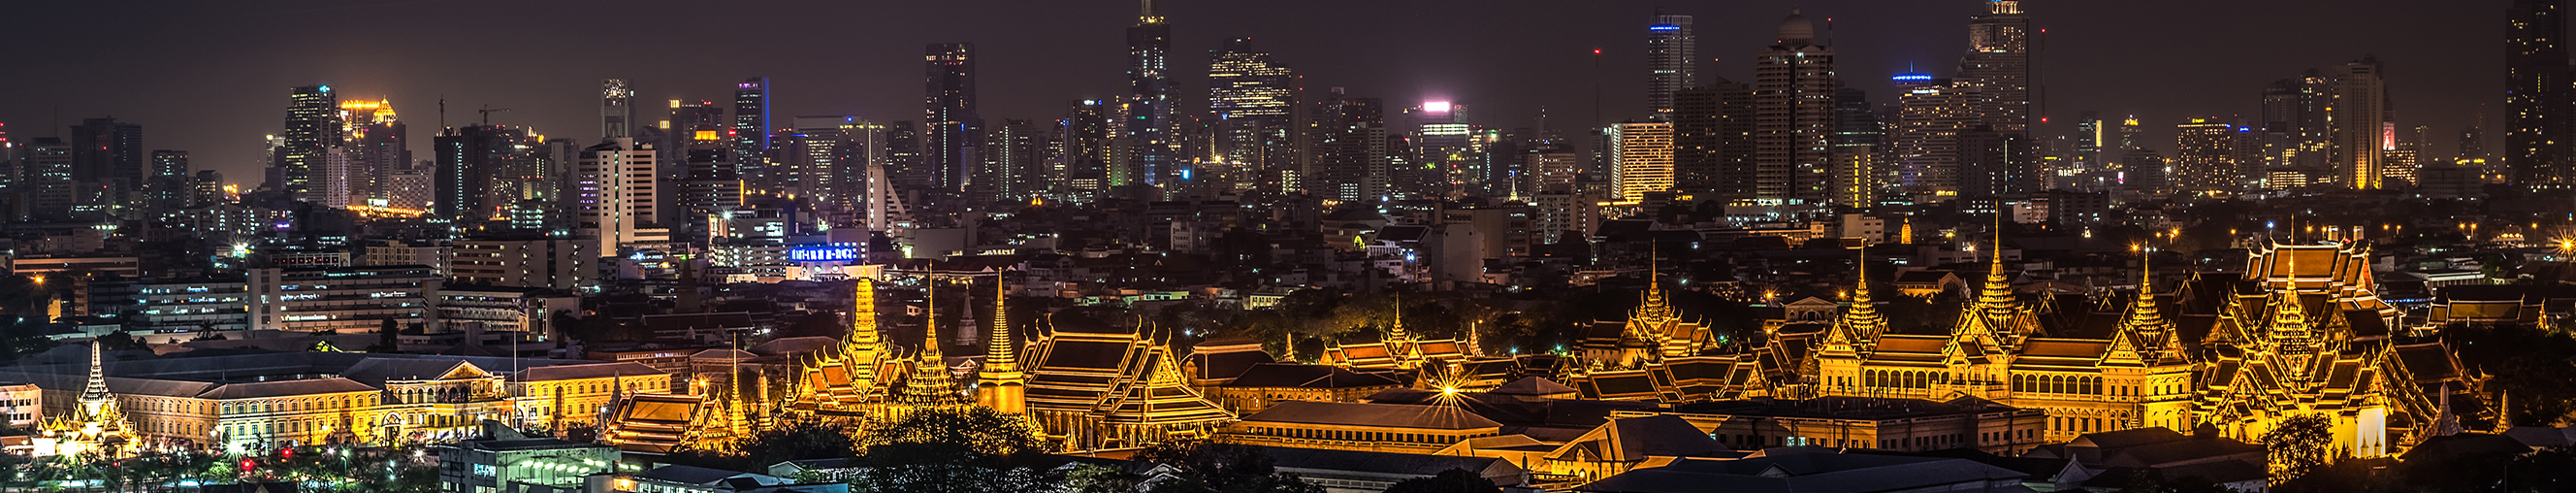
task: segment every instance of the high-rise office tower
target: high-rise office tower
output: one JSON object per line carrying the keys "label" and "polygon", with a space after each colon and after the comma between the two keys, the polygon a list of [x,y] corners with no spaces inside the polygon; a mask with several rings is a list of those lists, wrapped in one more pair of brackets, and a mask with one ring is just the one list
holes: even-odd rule
{"label": "high-rise office tower", "polygon": [[1611,177],[1617,192],[1617,201],[1641,201],[1647,193],[1670,191],[1674,184],[1674,157],[1673,124],[1660,122],[1629,122],[1612,126],[1610,132],[1613,159]]}
{"label": "high-rise office tower", "polygon": [[631,102],[634,92],[625,79],[602,79],[600,104],[601,112],[602,137],[606,139],[630,138],[634,129],[634,111]]}
{"label": "high-rise office tower", "polygon": [[1297,78],[1289,68],[1273,61],[1270,54],[1255,50],[1247,37],[1227,41],[1212,58],[1209,74],[1209,103],[1211,112],[1219,119],[1218,157],[1249,169],[1259,189],[1276,192],[1288,189],[1286,182],[1294,175],[1293,138]]}
{"label": "high-rise office tower", "polygon": [[2381,188],[2384,172],[2383,161],[2389,115],[2388,100],[2382,75],[2383,66],[2375,57],[2367,57],[2338,67],[2333,85],[2333,102],[2330,107],[2329,124],[2335,147],[2333,155],[2337,178],[2348,188],[2367,190]]}
{"label": "high-rise office tower", "polygon": [[190,176],[191,170],[188,151],[176,150],[155,150],[150,153],[150,173],[144,184],[147,207],[157,213],[165,213],[188,207],[192,204],[194,197],[194,184]]}
{"label": "high-rise office tower", "polygon": [[1013,202],[1025,201],[1039,183],[1036,178],[1039,174],[1039,157],[1045,138],[1040,128],[1029,120],[1006,119],[994,127],[988,137],[982,174],[984,178],[977,181],[991,191],[994,200]]}
{"label": "high-rise office tower", "polygon": [[1721,79],[1713,83],[1682,90],[1673,94],[1670,119],[1673,128],[1675,187],[1685,192],[1710,194],[1715,198],[1727,200],[1754,198],[1757,191],[1754,133],[1755,125],[1754,93],[1750,86]]}
{"label": "high-rise office tower", "polygon": [[613,138],[583,150],[578,159],[578,211],[576,223],[581,236],[597,239],[602,254],[622,254],[621,246],[670,241],[670,231],[659,225],[657,195],[659,172],[656,159],[658,154],[649,143],[639,143],[627,138]]}
{"label": "high-rise office tower", "polygon": [[[751,77],[737,84],[734,96],[734,117],[731,130],[733,145],[738,158],[766,156],[771,145],[771,132],[776,129],[771,124],[770,85],[769,77]],[[735,163],[739,167],[754,167],[753,163]]]}
{"label": "high-rise office tower", "polygon": [[1379,200],[1388,194],[1388,147],[1382,103],[1376,98],[1348,98],[1341,88],[1335,88],[1324,97],[1308,103],[1298,156],[1302,189],[1317,197],[1343,202],[1366,202]]}
{"label": "high-rise office tower", "polygon": [[1696,41],[1692,24],[1692,16],[1657,14],[1648,29],[1646,51],[1648,66],[1648,103],[1649,117],[1656,121],[1668,121],[1675,109],[1675,93],[1698,86],[1695,70],[1696,57],[1695,53]]}
{"label": "high-rise office tower", "polygon": [[113,117],[84,119],[81,124],[71,128],[72,139],[73,179],[78,182],[96,184],[118,190],[140,185],[146,175],[146,157],[142,142],[143,131],[141,125],[117,122]]}
{"label": "high-rise office tower", "polygon": [[923,153],[921,132],[912,121],[895,121],[885,126],[886,157],[891,185],[907,189],[927,188],[932,173],[927,170]]}
{"label": "high-rise office tower", "polygon": [[[1829,140],[1832,167],[1827,176],[1830,203],[1844,207],[1863,208],[1875,205],[1889,180],[1882,152],[1886,126],[1868,100],[1866,91],[1859,88],[1843,87],[1838,89],[1835,99],[1835,132]],[[1745,149],[1749,160],[1750,146]]]}
{"label": "high-rise office tower", "polygon": [[2275,81],[2264,89],[2260,116],[2257,124],[2267,167],[2277,169],[2320,170],[2329,167],[2331,143],[2327,111],[2332,102],[2330,80],[2318,71],[2310,70],[2297,77]]}
{"label": "high-rise office tower", "polygon": [[2576,186],[2576,167],[2569,162],[2576,157],[2576,95],[2567,44],[2566,0],[2513,0],[2507,14],[2505,70],[2507,77],[2507,129],[2504,158],[2514,180],[2526,186],[2557,188]]}
{"label": "high-rise office tower", "polygon": [[534,133],[524,128],[498,125],[475,125],[444,129],[433,141],[435,160],[433,214],[459,222],[479,221],[505,214],[508,208],[522,200],[536,198],[536,194],[550,193],[558,185],[538,155],[543,149],[543,144]]}
{"label": "high-rise office tower", "polygon": [[781,135],[777,142],[780,157],[770,176],[759,182],[792,196],[806,199],[815,204],[844,204],[843,189],[839,185],[849,177],[845,175],[864,171],[864,162],[859,150],[846,139],[844,128],[864,124],[855,116],[798,116],[793,118],[791,130]]}
{"label": "high-rise office tower", "polygon": [[2190,119],[2176,126],[2177,134],[2174,158],[2169,163],[2174,171],[2173,186],[2177,192],[2191,194],[2234,192],[2242,180],[2240,167],[2236,162],[2239,127],[2214,117]]}
{"label": "high-rise office tower", "polygon": [[2456,164],[2471,165],[2492,161],[2486,151],[2482,126],[2472,125],[2463,130],[2459,137],[2457,145],[2457,153],[2453,160]]}
{"label": "high-rise office tower", "polygon": [[300,200],[308,198],[309,183],[320,165],[324,148],[341,145],[344,141],[343,126],[338,117],[337,95],[326,85],[296,87],[292,90],[282,140],[276,151],[275,166],[281,179],[278,185],[292,198]]}
{"label": "high-rise office tower", "polygon": [[1058,125],[1063,149],[1058,158],[1060,162],[1063,192],[1076,196],[1089,197],[1108,189],[1109,172],[1108,168],[1115,156],[1125,154],[1112,149],[1115,122],[1110,117],[1111,110],[1099,100],[1085,100],[1076,103]]}
{"label": "high-rise office tower", "polygon": [[708,243],[715,232],[710,229],[711,218],[743,207],[744,192],[737,168],[731,161],[742,142],[738,140],[710,139],[693,141],[682,153],[686,169],[676,206],[682,209],[679,235],[689,242],[700,244]]}
{"label": "high-rise office tower", "polygon": [[1980,125],[1979,105],[1983,101],[1982,88],[1948,79],[1937,79],[1925,74],[1900,74],[1894,78],[1900,89],[1899,112],[1889,139],[1893,143],[1900,166],[1901,183],[1906,192],[1924,197],[1956,196],[1960,194],[1960,135]]}
{"label": "high-rise office tower", "polygon": [[1170,50],[1171,26],[1155,9],[1153,0],[1140,0],[1142,11],[1137,24],[1127,29],[1128,61],[1130,118],[1126,119],[1126,136],[1134,147],[1134,159],[1144,184],[1158,184],[1177,176],[1180,167],[1173,115],[1173,99],[1167,66],[1167,56]]}
{"label": "high-rise office tower", "polygon": [[350,205],[385,205],[392,199],[387,190],[392,176],[410,168],[413,162],[406,127],[387,100],[352,100],[341,101],[341,115],[345,128],[350,166]]}
{"label": "high-rise office tower", "polygon": [[983,123],[977,111],[975,56],[972,43],[942,43],[927,45],[925,56],[925,134],[922,140],[922,156],[928,176],[924,185],[942,190],[961,191],[975,167],[973,158],[977,155]]}
{"label": "high-rise office tower", "polygon": [[1833,97],[1837,87],[1833,49],[1817,43],[1814,23],[1794,12],[1780,23],[1776,42],[1758,54],[1755,74],[1757,198],[1775,200],[1803,199],[1820,201],[1823,197],[1823,177],[1829,166],[1829,139],[1835,126]]}
{"label": "high-rise office tower", "polygon": [[1987,0],[1986,12],[1972,16],[1969,25],[1969,50],[1962,60],[1956,83],[1980,87],[1979,122],[2000,132],[2027,131],[2034,114],[2031,107],[2034,74],[2032,68],[2029,37],[2033,34],[2029,18],[2022,13],[2019,0]]}
{"label": "high-rise office tower", "polygon": [[225,190],[226,184],[220,171],[212,170],[202,170],[195,173],[192,184],[194,188],[192,196],[189,201],[188,207],[199,207],[217,204],[229,200],[228,195]]}
{"label": "high-rise office tower", "polygon": [[1964,199],[1990,199],[2025,196],[2038,190],[2036,146],[2023,131],[1999,131],[1984,123],[1977,123],[1957,135],[1955,146],[1957,152],[1955,178],[1958,196]]}
{"label": "high-rise office tower", "polygon": [[28,217],[57,217],[70,213],[75,204],[77,183],[74,179],[73,151],[76,146],[55,137],[37,137],[21,149],[17,183],[20,190],[19,198],[24,204],[17,212],[22,220]]}
{"label": "high-rise office tower", "polygon": [[1473,127],[1465,122],[1466,106],[1444,101],[1430,101],[1403,111],[1404,119],[1411,129],[1410,133],[1399,138],[1409,152],[1389,156],[1409,158],[1406,166],[1390,166],[1390,171],[1395,193],[1414,198],[1445,197],[1455,183],[1474,181],[1480,184],[1479,170],[1466,169],[1477,161],[1473,157]]}

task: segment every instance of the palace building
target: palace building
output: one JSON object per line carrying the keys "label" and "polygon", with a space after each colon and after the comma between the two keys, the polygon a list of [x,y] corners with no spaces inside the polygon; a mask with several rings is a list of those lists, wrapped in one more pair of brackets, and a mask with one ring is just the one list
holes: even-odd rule
{"label": "palace building", "polygon": [[1122,329],[1092,318],[1060,314],[1047,319],[1048,330],[1033,343],[1028,360],[1034,365],[1025,384],[1025,410],[1041,436],[1067,451],[1131,448],[1174,439],[1206,437],[1238,417],[1213,403],[1191,387],[1172,351],[1162,342],[1149,337],[1147,328]]}
{"label": "palace building", "polygon": [[[1864,275],[1851,293],[1849,306],[1826,325],[1799,321],[1765,324],[1763,339],[1732,346],[1713,344],[1707,329],[1681,316],[1658,285],[1650,288],[1627,321],[1596,330],[1581,343],[1581,360],[1561,377],[1588,398],[1650,400],[1674,404],[1755,398],[1882,397],[1948,402],[1969,397],[2045,414],[2041,440],[2058,443],[2091,433],[2157,426],[2186,434],[2207,426],[2235,439],[2252,441],[2284,418],[2305,415],[2327,416],[2342,446],[2365,458],[2391,454],[2426,439],[2448,417],[2438,404],[2445,393],[2470,393],[2474,384],[2441,341],[2401,331],[2396,308],[2377,298],[2366,244],[2339,241],[2310,244],[2271,244],[2252,253],[2242,279],[2196,279],[2181,289],[2160,292],[2151,267],[2142,259],[2137,294],[2107,308],[2118,312],[2112,324],[2042,324],[2044,305],[2026,302],[2014,292],[1999,255],[1947,334],[1892,334]],[[1962,445],[1981,448],[2013,445],[1974,438]]]}
{"label": "palace building", "polygon": [[2435,337],[2416,341],[2399,329],[2397,309],[2377,297],[2368,246],[2353,241],[2297,245],[2271,244],[2252,254],[2243,279],[2196,285],[2209,291],[2202,296],[2216,301],[2217,322],[2201,342],[2208,359],[2184,388],[2191,395],[2195,421],[2215,427],[2227,437],[2253,442],[2281,420],[2299,416],[2322,416],[2331,419],[2338,446],[2361,458],[2395,454],[2434,435],[2445,420],[2452,419],[2441,405],[2444,392],[2470,392],[2476,381],[2464,377],[2455,353]]}

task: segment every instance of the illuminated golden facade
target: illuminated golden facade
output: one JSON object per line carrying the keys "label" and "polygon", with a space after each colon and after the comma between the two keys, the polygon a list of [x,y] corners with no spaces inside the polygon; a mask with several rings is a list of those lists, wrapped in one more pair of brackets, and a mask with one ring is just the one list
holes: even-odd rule
{"label": "illuminated golden facade", "polygon": [[1037,339],[1028,359],[1033,366],[1025,386],[1025,412],[1044,438],[1066,451],[1131,448],[1174,439],[1207,437],[1222,425],[1237,418],[1193,390],[1179,368],[1176,355],[1162,342],[1153,340],[1145,328],[1121,329],[1097,320],[1075,316],[1058,316],[1047,319],[1049,330]]}
{"label": "illuminated golden facade", "polygon": [[1398,298],[1392,324],[1376,341],[1354,342],[1330,341],[1320,359],[1321,363],[1359,370],[1406,370],[1431,373],[1445,373],[1455,369],[1456,364],[1470,357],[1469,350],[1472,344],[1463,339],[1422,339],[1404,328],[1401,308],[1402,302]]}
{"label": "illuminated golden facade", "polygon": [[2155,426],[2190,432],[2191,375],[2196,366],[2179,344],[2177,331],[2163,314],[2150,277],[2142,277],[2138,295],[2108,338],[2054,337],[2040,325],[2035,310],[2012,293],[1998,241],[1986,280],[1948,335],[1890,334],[1883,317],[1869,303],[1865,279],[1854,294],[1854,306],[1834,324],[1817,356],[1811,382],[1817,395],[1908,398],[1945,401],[1968,396],[2048,413],[2045,440],[2061,442],[2085,433]]}
{"label": "illuminated golden facade", "polygon": [[2202,385],[2194,391],[2195,417],[2229,437],[2252,442],[2281,420],[2299,416],[2323,416],[2332,420],[2337,446],[2360,458],[2393,454],[2432,435],[2444,417],[2439,404],[2443,392],[2467,389],[2454,353],[2438,339],[2413,343],[2401,342],[2395,330],[2398,310],[2376,296],[2367,245],[2349,242],[2299,245],[2272,244],[2252,254],[2244,281],[2227,285],[2216,323],[2202,343],[2210,357],[2195,377]]}
{"label": "illuminated golden facade", "polygon": [[812,356],[800,365],[793,408],[801,412],[835,416],[862,416],[872,407],[890,398],[889,385],[897,361],[881,348],[876,315],[874,281],[861,278],[855,283],[850,331],[835,350]]}
{"label": "illuminated golden facade", "polygon": [[68,456],[98,455],[108,457],[118,457],[134,453],[126,445],[137,440],[135,434],[120,408],[117,396],[109,392],[104,375],[100,343],[94,340],[91,344],[91,362],[87,385],[79,396],[73,414],[48,420],[43,424],[37,445],[41,453]]}

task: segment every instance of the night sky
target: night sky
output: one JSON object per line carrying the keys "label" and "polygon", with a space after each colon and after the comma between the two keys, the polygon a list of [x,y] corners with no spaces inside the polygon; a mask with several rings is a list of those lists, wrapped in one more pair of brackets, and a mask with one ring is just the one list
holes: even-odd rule
{"label": "night sky", "polygon": [[[731,83],[750,75],[773,77],[777,125],[794,115],[851,114],[882,122],[922,118],[922,44],[973,41],[980,52],[982,114],[986,118],[1056,119],[1070,101],[1124,93],[1124,37],[1138,10],[1134,2],[1099,0],[601,2],[469,0],[212,2],[147,0],[131,2],[16,2],[0,41],[12,55],[0,71],[0,121],[13,139],[52,135],[47,123],[110,115],[145,126],[147,148],[191,150],[196,168],[222,170],[230,181],[257,185],[263,135],[281,131],[289,86],[330,84],[345,97],[389,97],[413,132],[415,157],[426,159],[444,96],[449,124],[471,124],[477,107],[509,108],[492,122],[533,126],[548,136],[595,140],[597,80],[628,77],[639,91],[639,120],[661,120],[666,98],[711,99],[730,109]],[[1504,128],[1527,127],[1541,106],[1551,109],[1551,126],[1575,126],[1593,118],[1593,48],[1602,49],[1604,120],[1642,116],[1644,28],[1655,8],[1696,17],[1702,75],[1749,82],[1751,54],[1770,42],[1779,20],[1797,6],[1819,21],[1830,17],[1842,76],[1881,103],[1895,101],[1886,77],[1913,67],[1950,77],[1965,44],[1965,18],[1983,7],[1980,0],[1751,0],[1680,2],[1621,0],[1165,0],[1162,11],[1174,23],[1173,69],[1185,111],[1203,107],[1207,54],[1227,38],[1247,37],[1303,76],[1309,92],[1338,87],[1400,107],[1422,99],[1457,100],[1479,123]],[[2139,115],[2151,131],[2146,147],[2171,152],[2171,125],[2191,116],[2254,116],[2264,83],[2374,53],[2387,65],[2399,124],[2431,126],[2432,157],[2448,158],[2459,131],[2484,116],[2491,150],[2500,140],[2504,0],[2446,1],[2350,0],[2027,0],[2024,7],[2047,32],[2040,59],[2046,114],[2062,127],[2083,109]]]}

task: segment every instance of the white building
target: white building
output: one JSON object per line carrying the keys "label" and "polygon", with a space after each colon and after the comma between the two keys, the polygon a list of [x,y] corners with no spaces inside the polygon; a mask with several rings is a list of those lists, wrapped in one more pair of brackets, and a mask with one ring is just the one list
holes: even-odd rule
{"label": "white building", "polygon": [[440,288],[443,279],[429,266],[371,266],[346,268],[250,269],[251,330],[270,330],[368,332],[377,330],[384,320],[393,320],[402,326],[428,323],[432,317],[429,296]]}

